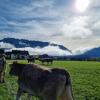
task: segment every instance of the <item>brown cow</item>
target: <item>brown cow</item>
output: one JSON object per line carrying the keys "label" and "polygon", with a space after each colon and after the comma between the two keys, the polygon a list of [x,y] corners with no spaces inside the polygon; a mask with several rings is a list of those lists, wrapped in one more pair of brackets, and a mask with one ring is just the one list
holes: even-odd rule
{"label": "brown cow", "polygon": [[32,95],[38,97],[39,99],[40,100],[73,100],[73,97],[71,83],[70,76],[68,72],[62,69],[55,68],[49,69],[51,68],[46,68],[39,65],[33,64],[26,64],[12,63],[14,64],[10,64],[11,69],[9,73],[11,75],[18,76],[18,85],[19,87],[17,93],[16,100],[19,100],[21,95],[22,95],[23,92],[27,92],[28,94],[28,100],[30,100]]}
{"label": "brown cow", "polygon": [[4,79],[6,67],[6,61],[4,56],[3,54],[0,58],[0,83],[4,83]]}

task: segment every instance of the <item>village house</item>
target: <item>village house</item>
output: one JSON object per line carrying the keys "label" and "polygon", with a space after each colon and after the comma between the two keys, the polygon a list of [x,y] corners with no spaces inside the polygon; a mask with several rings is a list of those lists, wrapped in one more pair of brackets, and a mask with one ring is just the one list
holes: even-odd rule
{"label": "village house", "polygon": [[12,50],[11,57],[11,59],[27,59],[29,56],[29,52],[28,51],[16,50]]}

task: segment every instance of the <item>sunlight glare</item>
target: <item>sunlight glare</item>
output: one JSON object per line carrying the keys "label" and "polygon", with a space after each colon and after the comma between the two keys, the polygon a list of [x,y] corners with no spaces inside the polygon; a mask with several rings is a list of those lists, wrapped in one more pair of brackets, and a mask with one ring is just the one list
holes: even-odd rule
{"label": "sunlight glare", "polygon": [[90,3],[90,0],[76,0],[75,6],[77,10],[77,11],[82,12],[86,11]]}

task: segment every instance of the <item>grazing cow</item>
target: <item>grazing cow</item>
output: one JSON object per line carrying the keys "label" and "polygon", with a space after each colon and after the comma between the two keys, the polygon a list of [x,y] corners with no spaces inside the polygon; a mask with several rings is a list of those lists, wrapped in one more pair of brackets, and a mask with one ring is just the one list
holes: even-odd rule
{"label": "grazing cow", "polygon": [[71,81],[70,76],[68,72],[62,69],[55,68],[49,69],[51,68],[46,68],[39,65],[33,64],[23,64],[17,63],[14,63],[10,64],[10,69],[11,67],[9,74],[12,75],[17,76],[18,78],[18,85],[19,87],[17,93],[16,100],[19,100],[21,95],[22,95],[23,91],[24,92],[28,93],[28,99],[26,100],[31,100],[31,96],[35,96],[39,98],[39,100],[73,100],[73,96],[72,92]]}
{"label": "grazing cow", "polygon": [[51,58],[42,58],[38,60],[42,62],[43,65],[46,61],[47,63],[48,64],[52,64],[53,63],[53,59]]}
{"label": "grazing cow", "polygon": [[5,58],[3,55],[1,58],[0,56],[0,83],[4,83],[4,79],[6,67],[6,63]]}
{"label": "grazing cow", "polygon": [[28,63],[31,62],[35,62],[35,58],[29,58],[27,59]]}

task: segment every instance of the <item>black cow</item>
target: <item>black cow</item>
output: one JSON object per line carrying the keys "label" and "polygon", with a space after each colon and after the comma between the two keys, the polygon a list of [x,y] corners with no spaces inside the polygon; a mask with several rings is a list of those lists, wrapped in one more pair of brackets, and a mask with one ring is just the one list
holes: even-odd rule
{"label": "black cow", "polygon": [[51,58],[41,58],[38,60],[42,62],[43,65],[46,61],[47,64],[52,64],[53,63],[53,59]]}
{"label": "black cow", "polygon": [[6,67],[6,61],[4,56],[0,57],[0,83],[4,83],[4,79]]}
{"label": "black cow", "polygon": [[28,63],[31,62],[35,62],[35,58],[29,58],[27,59]]}

